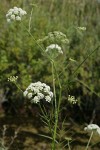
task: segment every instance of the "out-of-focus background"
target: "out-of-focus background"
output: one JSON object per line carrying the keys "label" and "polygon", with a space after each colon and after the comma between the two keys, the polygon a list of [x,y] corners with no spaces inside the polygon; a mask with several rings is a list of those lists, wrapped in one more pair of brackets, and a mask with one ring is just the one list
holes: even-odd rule
{"label": "out-of-focus background", "polygon": [[[80,68],[77,73],[73,82],[67,87],[67,81],[68,82],[72,73],[77,67],[87,56],[90,53],[100,45],[100,0],[15,0],[1,0],[0,3],[0,126],[2,131],[2,125],[6,124],[11,127],[9,127],[8,137],[12,136],[13,130],[20,126],[21,128],[21,132],[19,132],[19,137],[11,147],[12,150],[16,150],[20,149],[29,150],[33,149],[34,150],[49,149],[49,142],[43,138],[40,137],[36,134],[40,132],[44,134],[44,129],[43,124],[39,116],[39,110],[37,106],[38,105],[28,106],[25,103],[25,98],[23,97],[23,93],[16,88],[16,86],[9,82],[7,80],[9,76],[18,76],[18,83],[23,91],[32,82],[42,81],[48,84],[52,87],[52,83],[51,68],[49,61],[41,54],[41,50],[35,42],[31,37],[26,31],[24,27],[28,28],[29,21],[32,8],[33,8],[33,12],[31,18],[31,32],[34,37],[37,40],[42,38],[52,31],[60,31],[67,35],[70,42],[68,46],[66,43],[63,47],[65,54],[65,56],[60,57],[58,62],[59,66],[58,71],[63,70],[63,73],[61,77],[61,81],[63,85],[63,94],[62,113],[60,117],[64,119],[66,116],[66,129],[70,126],[72,131],[67,134],[77,140],[72,142],[72,149],[81,150],[87,142],[88,136],[81,130],[84,128],[84,124],[92,122],[100,125],[100,49],[97,50],[92,56],[88,58]],[[7,23],[6,18],[6,14],[9,9],[15,6],[20,7],[27,11],[27,15],[24,17],[23,22],[19,24]],[[68,95],[74,95],[78,100],[78,105],[70,105],[67,100]],[[93,144],[90,149],[99,150],[100,148],[100,138],[93,139]],[[77,32],[75,28],[80,27],[86,27],[85,33]],[[49,133],[48,132],[45,128],[45,132]],[[67,69],[61,69],[66,67]]]}

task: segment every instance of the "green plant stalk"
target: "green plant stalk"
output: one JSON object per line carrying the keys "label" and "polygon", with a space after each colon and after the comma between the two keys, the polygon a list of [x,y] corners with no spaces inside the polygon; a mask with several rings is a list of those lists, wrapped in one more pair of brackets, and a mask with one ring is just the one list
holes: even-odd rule
{"label": "green plant stalk", "polygon": [[46,57],[51,61],[52,61],[50,57],[48,57],[50,56],[46,54],[45,50],[38,42],[31,33],[30,30],[30,26],[28,30],[23,24],[23,26],[28,33],[37,45],[43,53],[45,57]]}
{"label": "green plant stalk", "polygon": [[26,26],[23,25],[25,29],[32,38],[37,45],[42,51],[43,52],[45,52],[43,53],[47,56],[45,57],[49,57],[47,58],[51,60],[51,58],[47,55],[46,55],[45,50],[38,42],[31,33],[31,24],[33,11],[33,8],[32,8],[30,16],[28,25],[28,29],[27,30]]}
{"label": "green plant stalk", "polygon": [[[74,71],[70,77],[70,82],[74,81],[73,80],[73,76],[74,78],[76,74],[81,67],[85,62],[87,59],[91,57],[92,54],[93,56],[93,53],[100,49],[100,45],[97,46],[99,47],[97,47],[88,54],[85,58],[78,66]],[[61,75],[63,73],[61,72],[59,75]],[[66,69],[65,67],[64,69]]]}
{"label": "green plant stalk", "polygon": [[68,149],[71,150],[69,140],[68,141]]}
{"label": "green plant stalk", "polygon": [[100,48],[100,44],[99,46],[90,52],[85,58],[79,65],[75,70],[73,73],[71,78],[76,75],[76,74],[79,69],[90,56]]}
{"label": "green plant stalk", "polygon": [[13,82],[18,89],[23,93],[23,92],[19,86],[16,82]]}
{"label": "green plant stalk", "polygon": [[58,110],[57,105],[56,94],[55,81],[55,76],[54,71],[55,73],[54,66],[54,61],[53,60],[51,61],[52,67],[52,71],[53,85],[54,99],[55,105],[54,109],[55,121],[54,129],[53,136],[52,146],[52,150],[55,150],[56,147],[55,144],[57,132],[58,118]]}
{"label": "green plant stalk", "polygon": [[43,48],[36,40],[29,30],[26,29],[26,30],[35,42],[42,51],[44,52],[44,49]]}
{"label": "green plant stalk", "polygon": [[29,20],[29,27],[28,31],[31,32],[31,23],[33,11],[33,6],[32,8]]}
{"label": "green plant stalk", "polygon": [[59,76],[57,72],[55,63],[54,62],[54,67],[56,74],[59,86],[60,89],[59,94],[58,109],[58,115],[59,113],[61,101],[62,88],[60,81],[60,80]]}
{"label": "green plant stalk", "polygon": [[44,52],[44,48],[40,45],[31,33],[31,24],[33,11],[33,8],[32,8],[30,16],[28,26],[28,30],[27,27],[23,24],[22,24],[25,29],[35,42],[42,51]]}
{"label": "green plant stalk", "polygon": [[89,145],[91,140],[93,136],[93,131],[92,131],[88,142],[86,147],[85,150],[88,150]]}

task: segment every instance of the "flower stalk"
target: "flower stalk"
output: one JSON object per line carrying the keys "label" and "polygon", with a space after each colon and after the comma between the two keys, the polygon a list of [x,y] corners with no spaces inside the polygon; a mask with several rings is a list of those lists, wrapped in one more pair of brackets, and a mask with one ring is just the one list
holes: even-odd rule
{"label": "flower stalk", "polygon": [[56,146],[55,148],[56,135],[57,131],[58,119],[58,114],[57,103],[56,94],[55,81],[55,74],[54,65],[54,61],[53,60],[51,61],[52,67],[52,71],[53,85],[54,99],[54,109],[55,121],[54,130],[53,137],[52,146],[52,150],[55,150]]}
{"label": "flower stalk", "polygon": [[89,145],[91,140],[93,136],[93,131],[92,131],[89,139],[85,150],[88,150]]}

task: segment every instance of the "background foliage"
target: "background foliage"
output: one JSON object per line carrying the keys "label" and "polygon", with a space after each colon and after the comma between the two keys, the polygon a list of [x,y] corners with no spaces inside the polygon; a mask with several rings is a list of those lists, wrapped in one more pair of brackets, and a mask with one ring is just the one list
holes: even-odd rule
{"label": "background foliage", "polygon": [[[98,114],[100,111],[100,64],[100,54],[99,50],[94,53],[82,66],[77,73],[77,76],[75,76],[75,80],[69,86],[68,82],[72,73],[88,54],[100,44],[100,5],[99,1],[95,0],[92,1],[90,0],[39,0],[4,0],[0,5],[1,10],[0,17],[0,26],[1,30],[0,35],[0,88],[4,93],[7,99],[12,102],[15,110],[16,110],[23,105],[24,99],[22,93],[13,85],[7,81],[7,78],[12,75],[19,77],[18,83],[23,91],[31,82],[35,82],[39,80],[47,83],[52,86],[51,72],[50,69],[51,67],[48,61],[42,55],[40,49],[31,37],[25,30],[24,26],[28,27],[29,19],[32,7],[33,9],[32,19],[31,26],[31,32],[36,40],[42,38],[52,31],[60,31],[66,34],[70,41],[69,45],[64,45],[63,49],[64,51],[64,56],[61,56],[57,62],[59,65],[58,69],[59,73],[62,71],[61,77],[61,81],[63,86],[63,114],[66,114],[66,108],[67,106],[68,116],[75,114],[74,118],[77,122],[84,120],[89,122],[92,115],[93,110],[95,110],[96,114],[97,121],[100,121],[98,118]],[[7,24],[5,16],[8,10],[14,6],[21,7],[27,11],[27,15],[24,19],[22,24]],[[77,106],[73,106],[68,105],[67,98],[68,94],[73,95],[81,102]],[[79,27],[80,26],[84,26],[88,29],[82,34],[76,31],[75,27]],[[67,93],[67,86],[69,90]],[[36,5],[30,5],[34,3]]]}

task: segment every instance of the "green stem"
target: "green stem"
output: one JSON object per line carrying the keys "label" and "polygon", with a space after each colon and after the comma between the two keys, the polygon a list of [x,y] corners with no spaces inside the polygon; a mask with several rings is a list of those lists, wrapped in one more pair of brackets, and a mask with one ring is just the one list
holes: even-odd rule
{"label": "green stem", "polygon": [[55,118],[55,122],[54,129],[53,137],[52,146],[52,150],[55,150],[56,147],[55,146],[56,136],[57,132],[58,118],[58,114],[57,105],[56,94],[55,81],[54,67],[54,61],[53,60],[51,61],[52,67],[52,73],[53,81],[53,85],[54,99],[54,107],[55,105],[54,109],[55,113],[54,111]]}
{"label": "green stem", "polygon": [[73,82],[75,81],[73,80],[75,77],[78,71],[88,58],[90,58],[91,55],[93,55],[93,53],[100,49],[100,45],[97,46],[99,47],[97,47],[88,54],[85,58],[78,66],[74,71],[70,77],[70,80],[68,80],[67,85],[68,85]]}
{"label": "green stem", "polygon": [[43,52],[44,50],[40,44],[39,44],[31,33],[31,23],[33,11],[33,8],[32,8],[29,20],[28,31],[26,27],[25,28],[26,30],[35,42],[40,48]]}
{"label": "green stem", "polygon": [[27,31],[31,32],[31,22],[32,18],[33,8],[32,8],[29,20],[29,30]]}
{"label": "green stem", "polygon": [[58,115],[59,113],[59,112],[61,101],[62,88],[60,81],[59,76],[56,69],[55,63],[54,62],[54,67],[56,74],[59,86],[60,89],[59,94],[58,109]]}
{"label": "green stem", "polygon": [[44,49],[43,48],[36,40],[29,30],[26,29],[26,30],[35,42],[42,51],[44,52]]}
{"label": "green stem", "polygon": [[68,141],[68,149],[71,150],[69,140]]}
{"label": "green stem", "polygon": [[[72,79],[76,74],[79,69],[90,56],[96,51],[100,48],[100,44],[99,46],[90,52],[85,58],[79,65],[75,70],[72,75],[71,77],[70,75],[70,79]],[[71,82],[71,81],[70,80],[70,82]]]}
{"label": "green stem", "polygon": [[88,150],[89,145],[93,135],[93,131],[92,131],[88,142],[86,147],[85,150]]}
{"label": "green stem", "polygon": [[23,92],[19,86],[16,82],[13,82],[18,89],[23,93]]}

